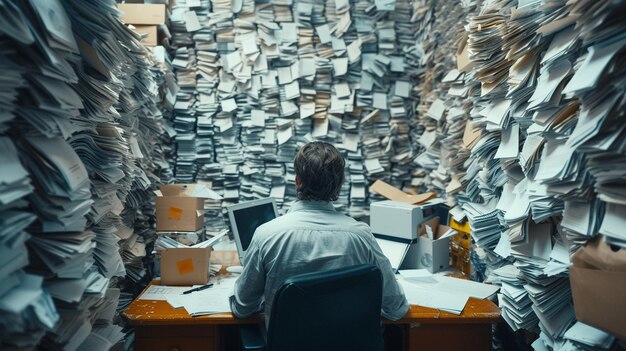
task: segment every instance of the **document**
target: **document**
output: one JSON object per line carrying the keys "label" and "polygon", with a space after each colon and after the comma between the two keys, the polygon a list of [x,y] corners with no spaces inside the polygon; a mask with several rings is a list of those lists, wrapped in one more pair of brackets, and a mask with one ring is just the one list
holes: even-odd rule
{"label": "document", "polygon": [[412,281],[402,279],[398,279],[398,283],[401,285],[409,304],[422,306],[437,309],[458,315],[461,314],[470,296],[462,293],[453,293],[441,291],[434,291],[423,287],[416,284]]}
{"label": "document", "polygon": [[199,286],[176,286],[154,285],[150,285],[142,294],[138,299],[141,300],[160,300],[164,301],[168,299],[169,296],[182,295],[183,292]]}
{"label": "document", "polygon": [[175,308],[183,307],[192,316],[197,316],[211,314],[230,312],[230,304],[229,300],[234,292],[234,285],[237,277],[215,277],[210,280],[214,285],[209,288],[183,295],[170,295],[166,300]]}

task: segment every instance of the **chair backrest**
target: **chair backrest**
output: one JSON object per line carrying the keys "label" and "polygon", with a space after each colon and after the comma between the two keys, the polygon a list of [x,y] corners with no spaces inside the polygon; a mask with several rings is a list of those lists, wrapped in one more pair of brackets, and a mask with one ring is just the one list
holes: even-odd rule
{"label": "chair backrest", "polygon": [[372,265],[358,265],[323,272],[302,274],[288,279],[279,290],[275,297],[267,337],[267,351],[306,351],[310,350],[321,351],[345,350],[380,351],[383,347],[383,341],[381,323],[382,277],[379,269]]}

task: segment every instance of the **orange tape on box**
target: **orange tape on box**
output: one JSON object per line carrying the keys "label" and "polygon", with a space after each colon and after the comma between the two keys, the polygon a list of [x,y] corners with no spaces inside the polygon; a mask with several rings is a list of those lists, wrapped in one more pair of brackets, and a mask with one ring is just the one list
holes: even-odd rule
{"label": "orange tape on box", "polygon": [[169,219],[180,220],[182,216],[183,209],[176,207],[171,206],[168,211],[168,217]]}
{"label": "orange tape on box", "polygon": [[193,262],[191,258],[190,258],[176,262],[177,267],[180,275],[183,275],[194,272],[194,267]]}

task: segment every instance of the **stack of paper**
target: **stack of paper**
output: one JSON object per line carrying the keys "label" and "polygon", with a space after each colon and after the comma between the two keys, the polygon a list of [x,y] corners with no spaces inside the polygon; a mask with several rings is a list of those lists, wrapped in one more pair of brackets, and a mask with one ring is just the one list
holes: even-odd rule
{"label": "stack of paper", "polygon": [[[3,21],[1,41],[9,48],[0,55],[0,67],[11,67],[11,62],[26,62],[27,70],[14,69],[4,77],[12,80],[13,91],[0,93],[0,132],[5,132],[6,123],[11,123],[12,135],[20,135],[17,152],[8,138],[0,137],[0,149],[10,172],[0,179],[0,209],[4,226],[0,248],[12,247],[2,275],[7,290],[0,292],[0,309],[3,321],[1,347],[67,349],[90,349],[97,334],[108,339],[109,347],[122,339],[121,327],[111,327],[118,303],[119,289],[109,289],[110,277],[123,277],[129,272],[124,288],[135,291],[134,283],[144,279],[147,271],[141,259],[146,253],[143,245],[150,244],[154,232],[149,230],[153,211],[150,188],[160,180],[155,174],[172,175],[163,152],[168,146],[160,143],[164,134],[163,113],[157,105],[162,97],[165,110],[174,106],[177,87],[166,72],[169,60],[162,50],[148,51],[139,44],[137,36],[121,22],[114,2],[55,1],[7,2],[11,19]],[[31,232],[29,263],[23,245],[28,236],[23,229]],[[18,270],[26,264],[30,265],[29,270],[46,277],[26,275]],[[28,173],[19,165],[18,153]],[[50,331],[37,346],[45,330]],[[41,290],[42,285],[55,300]],[[81,346],[87,339],[93,342]],[[21,106],[12,106],[18,100]]]}
{"label": "stack of paper", "polygon": [[[613,343],[615,337],[598,329],[578,321],[563,335],[566,340],[560,349],[569,350],[608,350]],[[554,349],[558,349],[558,345],[554,345]]]}
{"label": "stack of paper", "polygon": [[[0,339],[16,347],[35,347],[39,341],[46,329],[51,329],[59,318],[49,295],[42,290],[42,279],[36,276],[24,274],[22,270],[29,262],[27,249],[25,243],[30,236],[25,230],[36,218],[35,214],[30,213],[24,208],[26,203],[25,198],[33,190],[26,170],[19,161],[16,148],[10,139],[6,137],[0,137],[0,157],[6,170],[0,181],[0,248],[0,254],[2,265],[0,272],[0,278],[4,282],[0,291]],[[29,311],[38,311],[34,315]]]}
{"label": "stack of paper", "polygon": [[167,302],[175,308],[183,308],[192,316],[196,316],[219,313],[230,312],[230,305],[229,298],[234,294],[234,285],[237,277],[212,277],[210,282],[214,285],[210,288],[186,294],[179,293],[177,294],[169,294],[166,298]]}
{"label": "stack of paper", "polygon": [[[356,178],[347,177],[337,208],[356,217],[367,215],[368,194],[365,190],[373,180],[384,178],[401,187],[409,182],[414,152],[409,135],[414,110],[411,106],[413,82],[406,74],[419,75],[420,63],[415,60],[415,52],[406,49],[415,45],[410,33],[412,12],[409,2],[372,8],[364,1],[351,6],[345,2],[328,4],[307,1],[261,4],[225,1],[205,2],[178,1],[172,12],[172,40],[179,90],[177,94],[175,127],[177,132],[176,181],[206,181],[220,183],[219,175],[212,177],[205,166],[218,163],[232,172],[232,176],[224,173],[224,199],[234,201],[273,196],[282,212],[296,199],[291,164],[298,148],[306,142],[320,140],[332,143],[348,153],[359,154],[360,169]],[[375,11],[391,17],[374,20]],[[198,23],[190,26],[194,15]],[[367,178],[362,177],[363,168],[367,171]],[[194,124],[197,132],[191,136]],[[369,126],[361,127],[369,119]]]}
{"label": "stack of paper", "polygon": [[61,138],[28,137],[22,145],[22,153],[27,167],[37,180],[38,187],[33,199],[33,204],[38,212],[41,231],[46,232],[83,231],[87,222],[85,216],[93,203],[89,187],[90,183],[85,166],[76,153],[66,141]]}
{"label": "stack of paper", "polygon": [[494,249],[500,237],[501,229],[498,217],[498,211],[494,204],[481,204],[468,202],[463,205],[463,209],[470,224],[473,239],[477,244],[480,247],[488,249]]}
{"label": "stack of paper", "polygon": [[59,316],[51,298],[42,288],[43,277],[19,272],[4,280],[13,287],[8,291],[4,291],[0,299],[0,313],[2,317],[0,323],[3,347],[28,348],[36,348],[46,331],[52,329],[58,322]]}
{"label": "stack of paper", "polygon": [[96,350],[107,350],[116,347],[120,347],[120,344],[125,336],[125,334],[120,326],[114,325],[104,325],[104,326],[94,329],[80,346],[77,350],[81,351]]}
{"label": "stack of paper", "polygon": [[[0,57],[0,67],[2,71],[8,73],[0,78],[0,115],[2,115],[0,122],[0,132],[4,133],[8,127],[8,123],[15,117],[15,111],[17,108],[16,100],[18,96],[18,89],[26,86],[26,82],[23,76],[24,69],[14,61],[16,52],[11,46],[11,40],[3,40],[2,45],[12,48]],[[8,28],[2,28],[0,32],[13,36],[16,41],[22,40],[29,42],[33,40],[32,36],[27,30],[21,34],[19,30],[14,32]],[[8,23],[12,20],[3,16],[2,20]],[[6,17],[10,17],[7,13]]]}
{"label": "stack of paper", "polygon": [[513,330],[524,329],[532,331],[538,331],[537,325],[538,319],[535,313],[531,307],[532,303],[528,295],[528,293],[523,287],[521,280],[517,280],[511,284],[507,282],[502,283],[501,293],[498,294],[499,306],[501,309],[503,318]]}
{"label": "stack of paper", "polygon": [[437,309],[456,314],[461,314],[469,297],[480,299],[486,298],[494,294],[499,288],[498,286],[483,284],[466,280],[431,274],[425,269],[419,270],[408,270],[400,271],[401,278],[398,280],[404,291],[410,304],[413,304]]}

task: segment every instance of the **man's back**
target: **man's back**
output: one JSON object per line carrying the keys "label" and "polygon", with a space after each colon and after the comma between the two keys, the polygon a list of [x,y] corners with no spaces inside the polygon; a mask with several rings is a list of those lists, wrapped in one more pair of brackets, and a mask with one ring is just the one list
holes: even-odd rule
{"label": "man's back", "polygon": [[390,264],[378,246],[367,225],[356,221],[335,211],[331,203],[319,201],[299,201],[293,205],[289,213],[263,225],[257,229],[246,255],[246,266],[239,280],[243,282],[236,287],[233,311],[236,315],[246,316],[259,310],[264,299],[266,316],[268,320],[274,295],[286,279],[297,274],[325,271],[330,269],[366,263],[373,264],[379,267],[383,274],[383,316],[392,319],[399,319],[407,312],[408,305],[402,291],[395,280]]}

